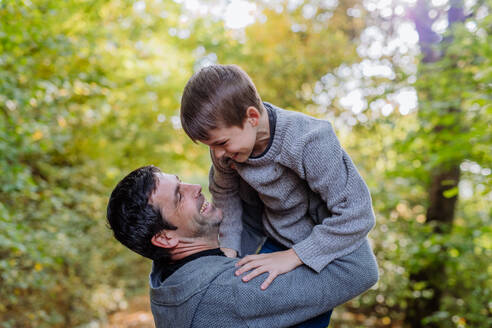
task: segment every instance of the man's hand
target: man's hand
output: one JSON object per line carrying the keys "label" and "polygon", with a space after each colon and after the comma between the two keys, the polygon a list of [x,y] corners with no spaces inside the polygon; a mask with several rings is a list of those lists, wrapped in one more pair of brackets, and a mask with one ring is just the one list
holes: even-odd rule
{"label": "man's hand", "polygon": [[253,270],[242,278],[243,282],[247,282],[253,278],[265,272],[269,272],[269,275],[265,281],[261,284],[261,289],[265,290],[278,275],[289,272],[302,264],[302,262],[293,249],[287,249],[289,250],[265,254],[249,255],[245,257],[236,263],[236,266],[242,266],[234,273],[238,276],[248,271]]}
{"label": "man's hand", "polygon": [[220,249],[227,257],[231,258],[235,258],[237,257],[237,253],[234,249],[226,248],[220,248]]}

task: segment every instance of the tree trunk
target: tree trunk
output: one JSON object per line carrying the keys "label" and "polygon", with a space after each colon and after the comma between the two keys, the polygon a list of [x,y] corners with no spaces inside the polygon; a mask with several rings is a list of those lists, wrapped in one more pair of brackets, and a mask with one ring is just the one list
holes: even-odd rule
{"label": "tree trunk", "polygon": [[[445,191],[457,188],[460,176],[459,162],[453,163],[444,163],[437,167],[431,172],[429,192],[428,196],[429,202],[426,219],[427,224],[434,224],[434,233],[445,234],[450,233],[455,215],[455,209],[458,196],[457,192],[450,195],[445,195]],[[410,275],[410,281],[412,285],[422,282],[426,284],[426,289],[432,292],[431,296],[427,298],[417,294],[408,299],[405,321],[411,328],[432,327],[437,327],[438,323],[422,323],[422,319],[439,311],[443,292],[443,284],[446,280],[445,274],[445,257],[436,257],[440,258]],[[419,43],[423,56],[421,69],[425,70],[426,64],[430,64],[441,60],[444,54],[443,42],[451,42],[452,38],[443,39],[431,29],[434,20],[429,17],[428,1],[419,0],[410,15],[416,26],[419,37]],[[453,23],[464,21],[462,1],[458,0],[452,0],[450,9],[448,11],[448,26],[451,27]],[[438,136],[447,127],[439,125],[435,125],[432,132]],[[449,107],[444,114],[459,114],[459,109]],[[418,90],[418,93],[426,93],[430,90]],[[432,102],[432,98],[425,101]],[[440,252],[447,251],[443,248]]]}
{"label": "tree trunk", "polygon": [[[441,257],[441,260],[434,261],[427,266],[422,268],[417,272],[410,275],[411,284],[422,282],[426,282],[426,289],[432,291],[431,298],[417,297],[409,299],[406,314],[406,322],[411,328],[432,327],[437,327],[437,324],[423,324],[422,319],[431,315],[439,310],[441,297],[443,293],[442,286],[442,282],[445,281],[445,264]],[[455,165],[447,170],[440,168],[432,175],[429,197],[430,203],[427,212],[427,223],[435,222],[435,226],[434,233],[446,234],[450,231],[455,215],[455,207],[457,199],[457,195],[448,198],[444,196],[444,192],[458,186],[460,172],[459,166]],[[446,251],[444,248],[440,251]]]}

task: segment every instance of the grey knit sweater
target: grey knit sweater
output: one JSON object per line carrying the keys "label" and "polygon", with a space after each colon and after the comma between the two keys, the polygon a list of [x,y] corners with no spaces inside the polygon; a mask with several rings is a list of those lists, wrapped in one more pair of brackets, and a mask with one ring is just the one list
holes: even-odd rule
{"label": "grey knit sweater", "polygon": [[243,205],[259,201],[264,204],[261,220],[266,234],[285,246],[293,249],[305,265],[319,272],[330,262],[352,252],[360,246],[375,222],[369,190],[347,153],[342,149],[330,123],[296,112],[284,110],[269,104],[264,104],[276,113],[276,123],[273,140],[268,151],[258,158],[249,158],[245,163],[236,163],[229,160],[220,160],[212,156],[213,165],[210,174],[210,190],[215,204],[223,210],[224,218],[220,228],[220,245],[240,251],[241,244]]}

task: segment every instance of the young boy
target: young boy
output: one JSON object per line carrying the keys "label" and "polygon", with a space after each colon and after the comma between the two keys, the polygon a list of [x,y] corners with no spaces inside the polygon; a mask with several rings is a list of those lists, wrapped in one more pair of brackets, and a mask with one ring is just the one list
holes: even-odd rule
{"label": "young boy", "polygon": [[333,260],[353,252],[362,244],[375,222],[369,191],[347,153],[342,149],[330,123],[296,112],[284,110],[262,101],[252,81],[245,72],[235,65],[213,65],[204,68],[190,78],[184,90],[181,105],[181,122],[186,133],[193,141],[197,140],[209,146],[213,163],[210,174],[210,190],[215,204],[222,209],[224,216],[220,229],[220,244],[227,256],[235,257],[245,245],[241,240],[243,225],[242,218],[249,205],[261,200],[260,214],[264,231],[268,238],[261,252],[268,254],[249,255],[238,261],[237,276],[249,271],[242,279],[247,281],[265,272],[270,272],[260,288],[266,289],[277,275],[288,272],[301,265],[305,265],[318,272]]}

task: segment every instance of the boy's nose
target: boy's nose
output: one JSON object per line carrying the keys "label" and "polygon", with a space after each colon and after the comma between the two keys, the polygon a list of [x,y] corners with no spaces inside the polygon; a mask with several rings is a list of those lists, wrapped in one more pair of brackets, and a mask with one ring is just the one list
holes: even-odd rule
{"label": "boy's nose", "polygon": [[223,149],[216,148],[212,151],[214,151],[215,157],[221,159],[225,154],[225,150]]}

